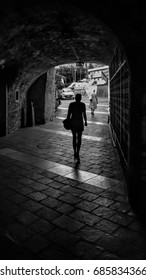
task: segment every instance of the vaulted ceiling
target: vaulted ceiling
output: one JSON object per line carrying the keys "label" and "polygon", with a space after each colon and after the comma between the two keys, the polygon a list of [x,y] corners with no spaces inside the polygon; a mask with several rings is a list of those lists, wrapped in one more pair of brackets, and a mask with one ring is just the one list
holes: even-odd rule
{"label": "vaulted ceiling", "polygon": [[83,61],[92,62],[101,62],[109,65],[115,46],[115,40],[113,35],[105,25],[90,14],[81,11],[70,5],[61,6],[60,4],[50,5],[51,4],[42,5],[40,4],[35,6],[27,5],[23,5],[23,8],[17,9],[14,14],[13,8],[10,12],[1,22],[1,28],[0,53],[1,53],[0,57],[1,65],[4,60],[6,64],[14,64],[23,69],[26,68],[28,72],[35,68],[44,71],[49,67],[65,63],[71,63],[77,61],[80,57]]}

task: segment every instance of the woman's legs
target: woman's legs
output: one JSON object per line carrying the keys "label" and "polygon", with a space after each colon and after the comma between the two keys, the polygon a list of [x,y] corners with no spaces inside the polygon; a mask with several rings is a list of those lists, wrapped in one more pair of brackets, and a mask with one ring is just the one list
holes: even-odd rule
{"label": "woman's legs", "polygon": [[77,148],[77,142],[76,135],[76,131],[72,131],[73,139],[73,146],[74,154],[74,158],[76,158]]}
{"label": "woman's legs", "polygon": [[77,144],[77,160],[80,161],[80,160],[79,154],[81,145],[82,137],[82,130],[80,133],[78,130],[77,135],[78,139]]}
{"label": "woman's legs", "polygon": [[79,154],[81,146],[82,136],[82,131],[72,131],[73,139],[73,143],[74,157],[75,158],[79,161],[78,162],[80,161]]}
{"label": "woman's legs", "polygon": [[92,117],[94,114],[94,109],[92,107],[91,112]]}

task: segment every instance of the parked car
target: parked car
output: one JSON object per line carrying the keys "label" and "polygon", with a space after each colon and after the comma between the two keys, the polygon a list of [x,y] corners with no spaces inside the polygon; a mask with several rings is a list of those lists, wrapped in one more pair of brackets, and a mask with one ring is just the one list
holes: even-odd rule
{"label": "parked car", "polygon": [[86,86],[87,88],[88,84],[87,82],[75,82],[73,83],[67,87],[73,90],[75,94],[78,93],[82,94],[80,95],[85,95],[86,91]]}
{"label": "parked car", "polygon": [[74,99],[74,92],[69,88],[63,88],[60,93],[61,97],[61,99]]}

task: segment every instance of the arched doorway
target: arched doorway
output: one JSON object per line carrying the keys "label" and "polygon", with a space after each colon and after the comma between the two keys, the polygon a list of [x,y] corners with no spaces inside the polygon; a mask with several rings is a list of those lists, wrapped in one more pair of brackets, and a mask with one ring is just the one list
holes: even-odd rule
{"label": "arched doorway", "polygon": [[33,122],[32,117],[32,107],[33,105],[34,115],[34,121],[36,125],[39,124],[43,124],[45,121],[44,117],[45,105],[45,98],[46,82],[46,78],[47,74],[46,73],[37,78],[37,79],[29,88],[27,92],[27,114],[26,125],[28,126],[32,126]]}

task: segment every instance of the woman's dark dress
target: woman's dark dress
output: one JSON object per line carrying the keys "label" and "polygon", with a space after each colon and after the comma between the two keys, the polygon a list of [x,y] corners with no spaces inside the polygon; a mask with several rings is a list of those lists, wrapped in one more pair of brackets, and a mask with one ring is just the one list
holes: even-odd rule
{"label": "woman's dark dress", "polygon": [[73,131],[77,131],[82,132],[84,129],[83,118],[85,115],[85,104],[82,102],[73,102],[69,104],[68,114],[67,118],[70,119],[71,123],[71,130]]}

